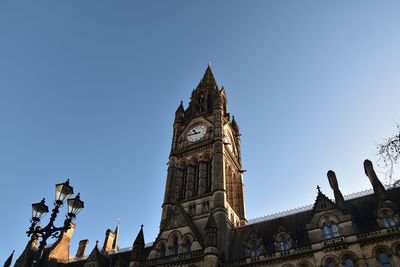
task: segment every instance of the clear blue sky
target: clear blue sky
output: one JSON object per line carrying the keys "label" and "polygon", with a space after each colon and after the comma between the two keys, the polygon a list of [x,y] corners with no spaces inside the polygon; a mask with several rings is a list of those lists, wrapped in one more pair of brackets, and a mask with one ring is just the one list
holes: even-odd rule
{"label": "clear blue sky", "polygon": [[224,85],[227,91],[230,111],[237,119],[242,132],[242,156],[245,170],[245,186],[247,217],[252,218],[313,203],[318,183],[328,196],[332,196],[326,177],[327,169],[335,170],[344,194],[371,188],[361,166],[365,158],[376,160],[376,143],[395,132],[394,121],[400,121],[400,1],[93,1],[9,1],[0,1],[0,177],[2,184],[0,199],[2,203],[0,257],[1,264],[13,249],[20,254],[28,239],[25,234],[29,224],[31,204],[43,198],[53,199],[54,184],[71,176],[71,182],[87,206],[78,217],[71,248],[73,255],[80,239],[90,238],[89,253],[98,239],[103,244],[105,229],[116,227],[117,217],[121,219],[120,247],[131,246],[142,222],[145,226],[146,243],[153,241],[158,231],[174,113],[181,99],[187,107],[191,91],[198,84],[209,60],[219,85]]}

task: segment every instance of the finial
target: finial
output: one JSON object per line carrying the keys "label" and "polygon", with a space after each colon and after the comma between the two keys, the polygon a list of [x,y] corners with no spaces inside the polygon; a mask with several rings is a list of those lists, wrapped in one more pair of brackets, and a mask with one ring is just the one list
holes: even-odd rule
{"label": "finial", "polygon": [[321,189],[319,185],[317,185],[318,194],[319,193],[321,193]]}
{"label": "finial", "polygon": [[211,67],[211,61],[208,61],[208,67]]}
{"label": "finial", "polygon": [[142,224],[141,224],[141,228],[142,230],[144,225]]}
{"label": "finial", "polygon": [[99,241],[97,239],[96,241],[96,245],[94,246],[98,247],[98,245]]}
{"label": "finial", "polygon": [[45,204],[45,198],[43,198],[40,203],[43,204]]}

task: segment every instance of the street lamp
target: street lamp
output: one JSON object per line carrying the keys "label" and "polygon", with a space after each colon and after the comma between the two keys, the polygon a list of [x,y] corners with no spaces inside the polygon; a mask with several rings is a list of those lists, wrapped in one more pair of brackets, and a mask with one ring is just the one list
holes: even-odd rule
{"label": "street lamp", "polygon": [[[56,184],[55,189],[55,196],[54,207],[52,211],[49,223],[44,227],[37,226],[42,218],[49,212],[49,208],[45,203],[44,197],[41,202],[32,204],[32,212],[31,225],[28,231],[26,232],[28,236],[35,235],[41,238],[37,252],[33,261],[32,266],[41,266],[42,256],[44,249],[47,244],[47,239],[50,237],[56,238],[69,229],[72,221],[84,206],[84,202],[80,200],[80,194],[73,198],[69,198],[73,193],[73,187],[69,183],[69,179],[63,183]],[[67,198],[68,208],[68,212],[63,226],[59,227],[54,226],[54,222],[59,212],[59,209]]]}

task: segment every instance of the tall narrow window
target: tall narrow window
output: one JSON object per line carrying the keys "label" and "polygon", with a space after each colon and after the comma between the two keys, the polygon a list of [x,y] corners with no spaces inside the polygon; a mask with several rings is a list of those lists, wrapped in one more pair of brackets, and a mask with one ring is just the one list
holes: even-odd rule
{"label": "tall narrow window", "polygon": [[159,251],[160,255],[160,257],[165,257],[166,255],[166,248],[164,244],[161,244],[160,247]]}
{"label": "tall narrow window", "polygon": [[331,223],[330,227],[331,225],[331,229],[332,235],[333,237],[337,237],[339,236],[339,232],[336,224],[335,223]]}
{"label": "tall narrow window", "polygon": [[206,192],[211,192],[212,184],[211,186],[212,180],[212,176],[211,178],[212,172],[212,161],[210,160],[207,165],[207,177],[206,182],[207,180],[206,185]]}
{"label": "tall narrow window", "polygon": [[184,246],[184,252],[186,253],[191,252],[191,241],[188,239],[186,239]]}
{"label": "tall narrow window", "polygon": [[378,260],[382,267],[392,267],[391,263],[390,262],[389,258],[385,253],[381,252],[378,256]]}
{"label": "tall narrow window", "polygon": [[184,182],[184,169],[178,168],[176,170],[176,176],[175,183],[176,189],[175,191],[176,195],[176,199],[180,200],[184,198],[184,191],[185,187]]}
{"label": "tall narrow window", "polygon": [[178,238],[177,236],[174,236],[173,243],[173,252],[175,256],[178,255],[179,251],[179,247]]}
{"label": "tall narrow window", "polygon": [[325,239],[329,239],[331,238],[340,236],[337,225],[335,223],[331,222],[332,223],[324,224],[322,231],[323,229],[323,238]]}
{"label": "tall narrow window", "polygon": [[323,227],[323,237],[324,239],[328,239],[332,238],[332,234],[330,226],[329,226],[325,224]]}

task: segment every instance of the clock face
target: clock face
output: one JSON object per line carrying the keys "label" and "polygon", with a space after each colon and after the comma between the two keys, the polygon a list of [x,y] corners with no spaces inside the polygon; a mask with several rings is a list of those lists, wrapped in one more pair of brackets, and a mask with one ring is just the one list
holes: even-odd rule
{"label": "clock face", "polygon": [[203,125],[198,125],[189,130],[187,134],[187,140],[191,142],[194,142],[199,140],[205,135],[206,131],[206,127]]}

